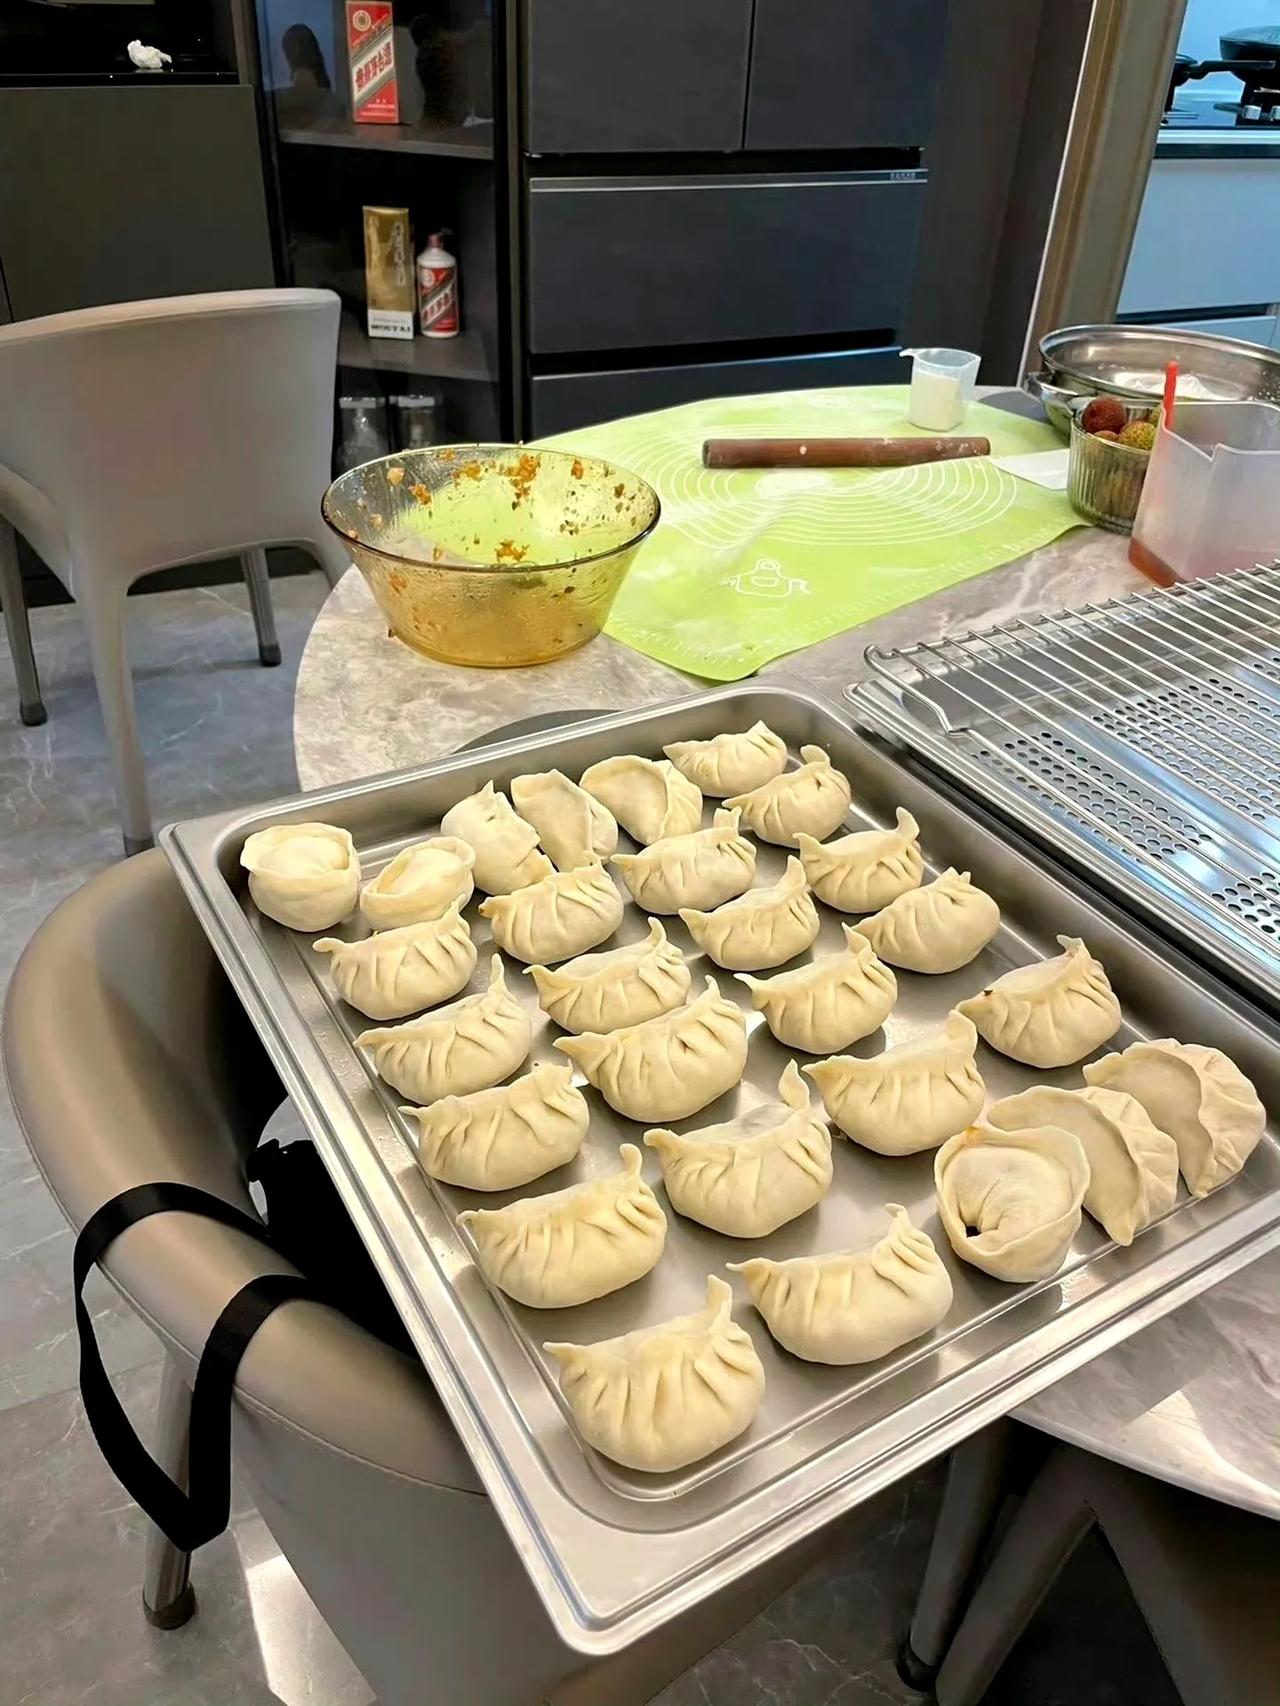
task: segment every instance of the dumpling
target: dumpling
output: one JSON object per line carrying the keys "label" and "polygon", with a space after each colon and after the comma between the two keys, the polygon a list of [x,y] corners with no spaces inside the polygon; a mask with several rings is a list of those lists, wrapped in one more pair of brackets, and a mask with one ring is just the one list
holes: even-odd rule
{"label": "dumpling", "polygon": [[658,919],[649,919],[649,935],[639,943],[601,953],[584,955],[554,969],[532,965],[525,972],[534,979],[542,1008],[555,1023],[570,1032],[607,1032],[653,1019],[687,1002],[691,986],[691,974],[682,951],[667,939],[664,927]]}
{"label": "dumpling", "polygon": [[614,933],[623,919],[624,903],[615,883],[599,860],[571,872],[556,872],[505,895],[495,895],[481,903],[479,913],[489,921],[495,943],[507,953],[526,963],[543,964],[586,952]]}
{"label": "dumpling", "polygon": [[711,739],[680,741],[664,746],[666,757],[705,795],[718,799],[755,790],[781,774],[787,763],[786,743],[760,720],[748,730],[738,733],[722,733]]}
{"label": "dumpling", "polygon": [[465,1211],[457,1217],[474,1241],[478,1265],[492,1284],[517,1301],[533,1308],[565,1308],[596,1300],[644,1276],[657,1264],[665,1244],[667,1219],[653,1191],[641,1177],[642,1156],[636,1145],[620,1146],[621,1172],[539,1196],[524,1198],[499,1209]]}
{"label": "dumpling", "polygon": [[539,846],[536,829],[515,812],[505,794],[496,790],[491,779],[480,791],[459,801],[444,814],[441,827],[445,834],[458,837],[472,846],[475,856],[473,871],[475,885],[489,895],[505,894],[550,875],[554,867]]}
{"label": "dumpling", "polygon": [[1078,1137],[1089,1165],[1090,1179],[1084,1198],[1084,1208],[1118,1244],[1129,1245],[1136,1234],[1173,1206],[1178,1188],[1178,1154],[1173,1138],[1155,1126],[1142,1106],[1129,1094],[1098,1087],[1073,1090],[1041,1085],[995,1102],[986,1114],[988,1124],[1013,1131],[1026,1127],[1054,1126]]}
{"label": "dumpling", "polygon": [[428,1108],[404,1107],[400,1111],[419,1126],[418,1163],[430,1177],[456,1187],[480,1191],[499,1191],[523,1186],[574,1159],[588,1132],[589,1110],[585,1097],[572,1084],[572,1067],[543,1061],[511,1083],[461,1096],[443,1097]]}
{"label": "dumpling", "polygon": [[547,772],[517,776],[511,783],[511,798],[518,813],[535,828],[542,847],[560,870],[573,870],[596,859],[605,860],[616,851],[619,826],[608,809],[557,769]]}
{"label": "dumpling", "polygon": [[1089,1182],[1089,1165],[1079,1140],[1068,1131],[1051,1126],[1005,1131],[979,1122],[948,1140],[936,1154],[934,1168],[938,1207],[943,1226],[957,1256],[1002,1281],[1021,1283],[1046,1279],[1058,1270],[1080,1225],[1082,1201]]}
{"label": "dumpling", "polygon": [[680,1120],[691,1116],[740,1081],[747,1057],[747,1028],[741,1008],[721,996],[715,979],[707,976],[705,992],[692,1001],[661,1016],[605,1034],[590,1033],[555,1040],[554,1046],[575,1061],[613,1109],[625,1117],[646,1122]]}
{"label": "dumpling", "polygon": [[442,917],[455,902],[462,907],[471,899],[474,887],[472,873],[476,855],[470,844],[455,836],[440,836],[412,844],[402,849],[360,893],[361,912],[372,929],[383,930]]}
{"label": "dumpling", "polygon": [[477,954],[466,922],[461,915],[461,902],[456,900],[442,918],[414,923],[351,943],[329,936],[313,943],[314,950],[332,956],[330,970],[341,998],[370,1018],[379,1021],[399,1019],[450,998],[466,986],[476,965]]}
{"label": "dumpling", "polygon": [[581,787],[609,810],[634,841],[646,845],[667,837],[692,833],[701,826],[702,795],[668,760],[654,761],[631,754],[606,759],[589,767],[580,778]]}
{"label": "dumpling", "polygon": [[832,1181],[831,1137],[824,1121],[813,1114],[808,1090],[793,1060],[784,1069],[778,1087],[782,1105],[767,1103],[731,1121],[682,1134],[659,1128],[645,1133],[644,1143],[658,1152],[668,1197],[678,1213],[733,1238],[760,1238],[811,1209],[824,1197]]}
{"label": "dumpling", "polygon": [[774,1339],[792,1354],[810,1362],[843,1366],[874,1361],[932,1330],[946,1317],[953,1300],[952,1281],[929,1236],[913,1225],[905,1207],[887,1203],[890,1231],[869,1249],[832,1253],[777,1262],[760,1256],[727,1266],[745,1277],[751,1297]]}
{"label": "dumpling", "polygon": [[771,1032],[782,1045],[816,1054],[841,1049],[877,1030],[892,1009],[897,996],[897,982],[892,972],[877,959],[869,943],[845,925],[846,951],[820,957],[810,963],[766,980],[739,973],[738,979],[750,990],[753,1007],[762,1013]]}
{"label": "dumpling", "polygon": [[882,959],[897,967],[927,974],[947,974],[969,963],[997,934],[1000,923],[999,907],[991,897],[972,883],[970,875],[950,868],[931,883],[908,891],[877,913],[856,926]]}
{"label": "dumpling", "polygon": [[463,1095],[496,1084],[516,1070],[526,1058],[532,1045],[532,1026],[528,1016],[507,990],[501,957],[492,957],[489,988],[399,1026],[367,1031],[356,1037],[356,1045],[371,1052],[376,1070],[389,1085],[410,1101],[426,1105],[448,1095]]}
{"label": "dumpling", "polygon": [[827,1112],[844,1135],[868,1149],[887,1156],[904,1156],[935,1148],[975,1120],[984,1106],[985,1086],[975,1064],[978,1036],[972,1021],[953,1011],[939,1031],[913,1038],[868,1059],[840,1055],[802,1068],[817,1083]]}
{"label": "dumpling", "polygon": [[730,970],[763,969],[779,965],[810,948],[819,933],[820,921],[799,860],[793,857],[788,859],[785,874],[777,883],[748,890],[738,898],[710,912],[681,907],[679,914],[696,943],[717,965]]}
{"label": "dumpling", "polygon": [[353,912],[359,890],[360,864],[351,835],[344,829],[321,823],[279,824],[251,834],[244,843],[239,862],[248,872],[249,891],[260,913],[289,928],[309,933],[332,928]]}
{"label": "dumpling", "polygon": [[1015,968],[997,979],[981,993],[959,1004],[958,1010],[973,1021],[985,1041],[996,1050],[1027,1065],[1047,1070],[1076,1063],[1111,1038],[1122,1023],[1121,1009],[1103,968],[1079,938],[1057,937],[1065,952],[1051,959]]}
{"label": "dumpling", "polygon": [[1191,1195],[1201,1197],[1238,1172],[1260,1139],[1266,1124],[1266,1112],[1252,1083],[1226,1055],[1214,1048],[1167,1039],[1134,1043],[1121,1053],[1109,1054],[1082,1069],[1087,1083],[1128,1093],[1142,1105],[1157,1128],[1171,1135],[1177,1147],[1180,1169]]}
{"label": "dumpling", "polygon": [[700,1460],[741,1434],[750,1424],[764,1397],[765,1373],[749,1334],[731,1320],[732,1294],[727,1282],[708,1275],[705,1307],[697,1312],[594,1344],[547,1343],[542,1348],[560,1364],[560,1386],[582,1437],[602,1455],[629,1468],[652,1472],[675,1471]]}
{"label": "dumpling", "polygon": [[861,831],[824,844],[804,833],[796,840],[807,879],[818,898],[833,908],[850,913],[877,912],[902,895],[922,884],[923,860],[918,841],[918,823],[905,808],[897,808],[896,829]]}
{"label": "dumpling", "polygon": [[683,907],[712,909],[748,890],[755,876],[756,847],[738,832],[739,812],[717,809],[714,827],[659,840],[635,855],[616,855],[610,863],[620,872],[634,901],[648,912],[675,914]]}
{"label": "dumpling", "polygon": [[795,770],[785,771],[759,787],[726,800],[728,808],[741,808],[747,827],[760,838],[774,844],[795,848],[801,833],[821,840],[832,833],[843,821],[851,803],[851,786],[843,774],[835,769],[827,752],[815,745],[801,746],[802,764]]}

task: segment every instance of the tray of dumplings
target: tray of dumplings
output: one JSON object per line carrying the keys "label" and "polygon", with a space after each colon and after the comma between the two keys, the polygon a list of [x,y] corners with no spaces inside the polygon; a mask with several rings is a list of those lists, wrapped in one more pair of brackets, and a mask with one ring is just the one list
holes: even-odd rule
{"label": "tray of dumplings", "polygon": [[1280,1149],[1265,1109],[1280,1108],[1280,1057],[1247,1008],[1114,908],[1054,872],[957,794],[909,770],[820,699],[754,684],[524,737],[406,772],[169,828],[162,839],[176,872],[291,1094],[560,1633],[584,1653],[619,1648],[819,1527],[1254,1256],[1280,1235]]}

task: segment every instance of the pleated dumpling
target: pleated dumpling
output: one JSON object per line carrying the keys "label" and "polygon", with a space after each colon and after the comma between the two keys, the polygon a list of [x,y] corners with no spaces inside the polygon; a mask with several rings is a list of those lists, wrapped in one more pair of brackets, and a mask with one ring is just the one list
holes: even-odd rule
{"label": "pleated dumpling", "polygon": [[623,1144],[620,1151],[621,1172],[551,1193],[522,1199],[498,1209],[465,1211],[457,1217],[473,1240],[478,1264],[490,1282],[516,1301],[535,1308],[565,1308],[596,1300],[644,1276],[657,1264],[665,1244],[667,1220],[656,1196],[641,1177],[642,1155],[635,1145]]}
{"label": "pleated dumpling", "polygon": [[902,895],[922,884],[923,860],[918,840],[919,828],[913,816],[903,808],[897,809],[895,830],[858,831],[824,844],[804,833],[796,839],[809,886],[825,904],[847,913],[869,913],[881,910]]}
{"label": "pleated dumpling", "polygon": [[334,982],[343,1000],[376,1022],[399,1019],[453,997],[468,983],[478,957],[458,900],[442,917],[406,925],[351,943],[330,936],[314,942],[314,950],[331,956],[330,967]]}
{"label": "pleated dumpling", "polygon": [[973,1021],[986,1043],[1001,1053],[1030,1066],[1047,1069],[1075,1064],[1112,1037],[1122,1022],[1121,1008],[1102,967],[1079,938],[1057,937],[1065,952],[1056,957],[1010,970],[977,995],[959,1004],[958,1010]]}
{"label": "pleated dumpling", "polygon": [[934,1173],[939,1215],[952,1247],[962,1259],[998,1279],[1013,1283],[1039,1281],[1057,1272],[1080,1225],[1082,1201],[1089,1182],[1089,1166],[1081,1142],[1068,1131],[1051,1126],[1006,1131],[978,1122],[947,1141],[935,1156]]}
{"label": "pleated dumpling", "polygon": [[247,836],[239,861],[247,871],[251,896],[260,913],[289,928],[308,933],[332,928],[353,912],[359,891],[360,863],[349,831],[331,825],[313,822],[275,825]]}
{"label": "pleated dumpling", "polygon": [[787,765],[786,743],[760,720],[748,730],[736,733],[722,733],[710,739],[678,741],[664,747],[665,756],[706,796],[720,798],[752,791],[780,775]]}
{"label": "pleated dumpling", "polygon": [[808,1090],[793,1060],[784,1069],[777,1088],[782,1102],[764,1104],[731,1121],[682,1134],[663,1129],[648,1130],[643,1141],[658,1152],[668,1196],[677,1213],[730,1237],[762,1238],[817,1205],[832,1182],[831,1138],[825,1122],[813,1113]]}
{"label": "pleated dumpling", "polygon": [[589,767],[581,776],[580,786],[609,810],[620,825],[636,842],[646,845],[670,836],[690,834],[701,826],[702,795],[668,760],[653,761],[633,754],[608,758]]}
{"label": "pleated dumpling", "polygon": [[802,1068],[818,1084],[827,1112],[844,1135],[866,1148],[882,1155],[903,1156],[935,1148],[975,1120],[985,1104],[985,1087],[975,1063],[978,1036],[972,1022],[953,1011],[939,1031],[911,1039],[868,1059],[839,1055]]}
{"label": "pleated dumpling", "polygon": [[556,1040],[554,1046],[575,1061],[613,1109],[624,1116],[639,1121],[672,1121],[690,1117],[740,1081],[747,1056],[747,1029],[741,1008],[722,997],[714,979],[707,976],[705,992],[692,1001],[661,1016],[605,1034],[589,1033]]}
{"label": "pleated dumpling", "polygon": [[678,912],[698,947],[718,965],[729,970],[755,970],[777,966],[810,948],[819,933],[820,921],[799,860],[789,857],[784,876],[775,884],[749,889],[737,898],[709,912],[683,907]]}
{"label": "pleated dumpling", "polygon": [[615,852],[618,841],[618,824],[606,807],[558,770],[517,776],[511,783],[511,797],[517,811],[536,831],[542,847],[561,871],[573,870],[596,859],[606,860]]}
{"label": "pleated dumpling", "polygon": [[755,874],[756,848],[738,831],[739,812],[717,809],[713,827],[659,840],[634,855],[616,855],[610,863],[620,872],[634,901],[648,912],[671,914],[685,907],[711,909],[749,890]]}
{"label": "pleated dumpling", "polygon": [[910,890],[856,927],[871,943],[879,957],[896,967],[926,974],[947,974],[969,963],[997,934],[1001,920],[998,904],[972,882],[970,875],[950,868],[931,883]]}
{"label": "pleated dumpling", "polygon": [[1170,1134],[1177,1147],[1180,1170],[1192,1196],[1203,1196],[1239,1171],[1257,1144],[1265,1128],[1267,1114],[1252,1083],[1225,1054],[1214,1048],[1166,1039],[1133,1044],[1121,1053],[1109,1054],[1083,1069],[1087,1083],[1125,1092],[1140,1102],[1157,1128]]}
{"label": "pleated dumpling", "polygon": [[555,1023],[570,1032],[607,1032],[653,1019],[687,1002],[691,986],[691,974],[683,952],[668,940],[661,921],[649,919],[649,935],[640,943],[600,953],[584,955],[554,969],[538,966],[527,967],[527,974],[534,979],[542,1008]]}
{"label": "pleated dumpling", "polygon": [[589,1109],[584,1095],[572,1085],[572,1067],[543,1061],[512,1083],[459,1096],[445,1096],[427,1108],[405,1107],[400,1111],[419,1125],[418,1163],[430,1177],[456,1187],[480,1191],[500,1191],[522,1186],[569,1162],[577,1155],[589,1129]]}
{"label": "pleated dumpling", "polygon": [[474,849],[473,879],[476,886],[489,895],[502,895],[548,876],[555,867],[539,846],[536,829],[516,813],[506,795],[496,790],[491,779],[482,789],[458,802],[445,813],[441,825],[444,834],[460,838]]}
{"label": "pleated dumpling", "polygon": [[905,1207],[887,1203],[890,1231],[869,1249],[802,1257],[779,1262],[759,1257],[727,1265],[744,1276],[753,1302],[776,1341],[792,1354],[810,1362],[842,1366],[875,1361],[935,1328],[948,1314],[954,1297],[951,1279],[929,1236],[913,1225]]}
{"label": "pleated dumpling", "polygon": [[480,912],[489,922],[494,940],[503,951],[524,962],[543,964],[583,953],[613,934],[623,919],[624,903],[617,887],[599,860],[570,872],[555,872],[505,895],[495,895],[480,904]]}
{"label": "pleated dumpling", "polygon": [[472,896],[475,853],[470,844],[455,836],[440,836],[412,844],[402,849],[360,893],[361,912],[372,929],[383,930],[441,917],[456,903],[463,907]]}
{"label": "pleated dumpling", "polygon": [[1038,1086],[996,1102],[987,1112],[987,1122],[1001,1129],[1016,1130],[1028,1127],[1055,1126],[1078,1137],[1089,1165],[1090,1177],[1083,1207],[1118,1244],[1129,1245],[1137,1233],[1173,1206],[1178,1188],[1178,1153],[1173,1138],[1156,1127],[1140,1103],[1128,1094],[1099,1087],[1069,1090],[1048,1086]]}
{"label": "pleated dumpling", "polygon": [[869,943],[845,925],[846,951],[819,957],[809,964],[764,980],[740,973],[737,979],[749,989],[754,1009],[763,1012],[772,1035],[785,1046],[814,1054],[841,1049],[871,1034],[882,1025],[897,1000],[897,983],[893,973],[878,960]]}
{"label": "pleated dumpling", "polygon": [[756,789],[727,799],[727,807],[741,809],[747,828],[762,839],[779,846],[796,847],[801,833],[822,841],[842,823],[851,803],[851,785],[820,746],[801,746],[802,765],[793,770],[785,771]]}
{"label": "pleated dumpling", "polygon": [[542,1348],[560,1364],[560,1386],[584,1440],[604,1456],[627,1467],[650,1472],[676,1471],[700,1460],[741,1434],[750,1424],[765,1394],[765,1372],[748,1333],[732,1321],[732,1294],[729,1285],[717,1276],[708,1276],[705,1306],[697,1312],[594,1344],[547,1343]]}
{"label": "pleated dumpling", "polygon": [[356,1037],[357,1046],[369,1051],[380,1077],[408,1100],[426,1105],[448,1095],[463,1095],[496,1084],[516,1070],[526,1058],[532,1045],[532,1026],[528,1016],[506,988],[502,959],[496,954],[492,957],[489,988],[401,1025],[367,1031]]}

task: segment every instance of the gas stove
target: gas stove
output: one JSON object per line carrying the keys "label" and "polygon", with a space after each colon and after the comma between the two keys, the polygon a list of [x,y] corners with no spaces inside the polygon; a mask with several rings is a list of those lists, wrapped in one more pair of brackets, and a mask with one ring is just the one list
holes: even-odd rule
{"label": "gas stove", "polygon": [[[1184,53],[1176,54],[1171,70],[1162,125],[1169,129],[1220,129],[1224,128],[1267,129],[1280,124],[1280,26],[1264,26],[1224,34],[1220,39],[1221,59],[1199,61]],[[1208,77],[1220,78],[1226,72],[1239,80],[1238,100],[1215,99],[1217,93],[1238,91],[1192,91],[1191,86]]]}
{"label": "gas stove", "polygon": [[1280,77],[1270,80],[1278,86],[1246,85],[1237,101],[1214,100],[1207,94],[1177,99],[1163,115],[1160,125],[1167,130],[1254,129],[1280,129]]}

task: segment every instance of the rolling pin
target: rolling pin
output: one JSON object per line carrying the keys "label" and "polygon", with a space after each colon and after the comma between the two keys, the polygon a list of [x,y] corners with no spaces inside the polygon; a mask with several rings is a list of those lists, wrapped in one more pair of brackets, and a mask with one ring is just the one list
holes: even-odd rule
{"label": "rolling pin", "polygon": [[725,469],[761,469],[807,467],[830,468],[897,468],[990,454],[989,439],[981,437],[874,437],[870,438],[727,438],[704,440],[702,456],[703,467]]}

